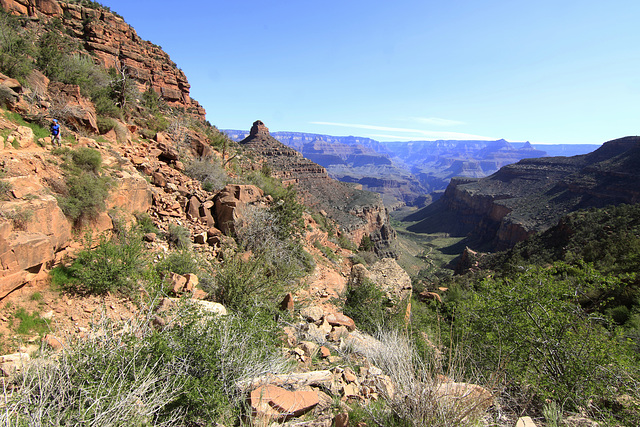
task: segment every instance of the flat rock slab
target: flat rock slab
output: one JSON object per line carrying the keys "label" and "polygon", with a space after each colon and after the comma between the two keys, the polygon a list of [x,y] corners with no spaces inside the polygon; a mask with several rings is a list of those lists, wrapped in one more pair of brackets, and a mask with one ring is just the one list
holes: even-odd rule
{"label": "flat rock slab", "polygon": [[272,385],[266,385],[256,388],[251,392],[250,397],[254,416],[259,417],[265,417],[281,419],[300,416],[314,408],[320,402],[317,393],[313,391],[289,391],[280,387]]}

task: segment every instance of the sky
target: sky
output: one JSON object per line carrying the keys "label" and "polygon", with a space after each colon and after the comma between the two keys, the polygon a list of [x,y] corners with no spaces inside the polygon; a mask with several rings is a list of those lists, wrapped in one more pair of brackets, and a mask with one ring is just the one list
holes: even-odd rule
{"label": "sky", "polygon": [[339,0],[262,0],[184,0],[180,2],[160,0],[101,0],[103,4],[123,16],[142,38],[161,46],[185,73],[191,85],[191,96],[205,107],[209,122],[221,129],[248,130],[255,120],[262,120],[271,130],[359,136],[385,141],[452,139],[501,139],[539,143],[578,143],[599,144],[625,135],[640,135],[640,1],[636,0],[438,0]]}

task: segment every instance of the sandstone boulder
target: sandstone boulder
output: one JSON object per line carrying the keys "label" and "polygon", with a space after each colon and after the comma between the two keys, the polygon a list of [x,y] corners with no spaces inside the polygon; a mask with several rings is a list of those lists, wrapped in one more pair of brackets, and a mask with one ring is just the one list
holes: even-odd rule
{"label": "sandstone boulder", "polygon": [[34,145],[35,139],[33,131],[29,128],[25,126],[18,126],[19,127],[9,135],[7,139],[8,142],[12,143],[16,148],[23,149],[30,147]]}
{"label": "sandstone boulder", "polygon": [[259,188],[253,185],[244,185],[230,184],[218,193],[214,201],[215,216],[215,220],[225,234],[229,235],[235,233],[235,223],[242,215],[242,210],[245,206],[258,204],[262,199],[264,195],[263,191]]}
{"label": "sandstone boulder", "polygon": [[318,394],[314,391],[290,391],[280,387],[272,385],[265,385],[254,389],[250,394],[250,399],[254,417],[260,418],[271,418],[280,420],[300,416],[314,408],[319,402]]}
{"label": "sandstone boulder", "polygon": [[368,267],[358,264],[353,266],[349,282],[349,286],[358,286],[362,284],[364,280],[369,280],[376,284],[385,294],[388,301],[391,305],[396,306],[402,302],[408,300],[411,296],[412,291],[411,278],[399,265],[393,258],[385,258]]}
{"label": "sandstone boulder", "polygon": [[79,86],[75,85],[69,85],[58,82],[54,82],[49,85],[49,92],[54,102],[54,106],[52,106],[57,113],[64,124],[77,130],[87,130],[97,134],[99,131],[96,120],[96,114],[94,104],[88,99],[81,95]]}
{"label": "sandstone boulder", "polygon": [[3,376],[7,377],[12,375],[16,372],[21,371],[26,363],[31,359],[28,353],[17,352],[17,353],[0,356],[0,372]]}

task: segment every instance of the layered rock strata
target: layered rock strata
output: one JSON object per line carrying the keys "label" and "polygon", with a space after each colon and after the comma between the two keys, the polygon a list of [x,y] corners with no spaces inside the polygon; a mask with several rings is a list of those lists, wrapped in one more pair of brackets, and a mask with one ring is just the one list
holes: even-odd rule
{"label": "layered rock strata", "polygon": [[364,235],[370,236],[374,242],[379,253],[389,256],[396,256],[390,245],[395,238],[395,232],[389,225],[388,213],[379,195],[370,192],[359,190],[347,184],[331,179],[323,167],[305,158],[298,152],[284,145],[271,136],[267,127],[260,121],[256,121],[251,128],[250,135],[239,143],[259,156],[262,161],[270,167],[274,176],[281,179],[285,185],[294,183],[305,205],[326,212],[329,217],[335,221],[354,243],[359,244]]}
{"label": "layered rock strata", "polygon": [[27,16],[33,20],[46,20],[59,19],[67,32],[79,41],[84,49],[92,55],[96,62],[107,68],[114,67],[123,71],[136,82],[141,92],[150,87],[171,106],[183,108],[191,115],[204,119],[205,112],[198,102],[190,98],[190,85],[185,75],[159,46],[141,39],[133,28],[124,21],[120,16],[102,8],[87,7],[55,0],[0,0],[0,6],[10,13]]}
{"label": "layered rock strata", "polygon": [[557,223],[562,216],[572,211],[592,207],[602,207],[613,204],[640,202],[640,137],[627,137],[608,142],[592,153],[578,156],[529,159],[504,167],[489,177],[480,179],[460,178],[452,180],[442,198],[422,212],[422,222],[408,228],[413,231],[445,231],[459,235],[469,234],[476,242],[482,242],[483,249],[494,250],[507,249],[533,233],[546,229]]}

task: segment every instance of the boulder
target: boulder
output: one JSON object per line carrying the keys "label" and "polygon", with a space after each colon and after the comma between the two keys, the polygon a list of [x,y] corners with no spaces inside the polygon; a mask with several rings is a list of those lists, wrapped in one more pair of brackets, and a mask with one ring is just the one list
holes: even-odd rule
{"label": "boulder", "polygon": [[19,352],[16,353],[0,356],[0,374],[6,377],[10,376],[17,372],[21,371],[26,363],[31,359],[28,353]]}
{"label": "boulder", "polygon": [[193,299],[192,302],[198,306],[199,306],[201,310],[207,313],[217,315],[227,315],[227,310],[222,304],[214,302],[199,300]]}
{"label": "boulder", "polygon": [[174,294],[179,294],[184,292],[187,283],[187,279],[184,276],[171,272],[168,277],[169,283],[172,290]]}
{"label": "boulder", "polygon": [[349,286],[360,286],[366,278],[377,285],[379,289],[383,291],[390,304],[396,306],[402,302],[408,300],[411,296],[412,291],[411,278],[399,265],[394,258],[385,258],[366,268],[362,264],[357,264],[352,267],[351,275],[349,281]]}
{"label": "boulder", "polygon": [[536,425],[529,415],[524,417],[520,417],[517,421],[515,427],[536,427]]}
{"label": "boulder", "polygon": [[77,130],[88,130],[95,134],[99,133],[96,120],[96,113],[94,105],[90,100],[81,95],[79,86],[66,84],[58,82],[53,82],[49,84],[49,93],[51,98],[55,100],[54,108],[59,111],[61,116],[59,118],[66,126],[74,128]]}
{"label": "boulder", "polygon": [[288,293],[284,298],[280,304],[280,309],[284,311],[293,311],[294,309],[294,299],[292,294]]}
{"label": "boulder", "polygon": [[264,195],[263,191],[259,188],[253,185],[242,185],[230,184],[217,194],[214,200],[215,220],[224,234],[230,235],[235,233],[235,223],[241,216],[242,208],[249,204],[253,205],[261,201]]}
{"label": "boulder", "polygon": [[349,317],[341,313],[332,313],[325,318],[330,325],[335,326],[342,326],[346,327],[349,331],[353,331],[356,327],[355,322]]}
{"label": "boulder", "polygon": [[319,403],[318,394],[314,391],[290,391],[280,387],[272,385],[265,385],[254,389],[250,394],[250,398],[253,415],[258,418],[271,418],[280,420],[300,416],[314,408]]}
{"label": "boulder", "polygon": [[309,321],[314,323],[318,322],[322,319],[324,315],[324,311],[321,307],[317,306],[310,306],[302,309],[300,313],[302,317]]}
{"label": "boulder", "polygon": [[440,401],[444,404],[455,406],[465,413],[471,414],[473,413],[478,414],[484,412],[492,405],[494,401],[492,393],[478,385],[468,383],[446,382],[439,385],[435,390],[435,394]]}
{"label": "boulder", "polygon": [[21,149],[27,148],[33,146],[35,142],[35,137],[33,131],[29,127],[23,126],[18,126],[18,128],[9,134],[7,140],[13,143],[11,144]]}

